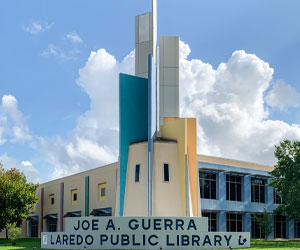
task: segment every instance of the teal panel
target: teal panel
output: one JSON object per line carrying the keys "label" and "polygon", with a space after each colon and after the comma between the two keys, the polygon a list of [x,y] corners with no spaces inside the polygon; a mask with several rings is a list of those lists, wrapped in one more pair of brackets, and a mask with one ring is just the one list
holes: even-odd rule
{"label": "teal panel", "polygon": [[85,179],[85,216],[88,217],[89,215],[89,176],[86,176]]}
{"label": "teal panel", "polygon": [[123,216],[124,203],[126,180],[127,171],[128,153],[130,143],[141,140],[147,140],[148,134],[148,79],[138,77],[124,74],[120,74],[119,77],[119,140],[120,168],[120,216]]}

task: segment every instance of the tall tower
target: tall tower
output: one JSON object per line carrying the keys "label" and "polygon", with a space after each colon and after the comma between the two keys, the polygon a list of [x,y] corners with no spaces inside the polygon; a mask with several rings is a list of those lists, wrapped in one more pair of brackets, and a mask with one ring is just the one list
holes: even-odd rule
{"label": "tall tower", "polygon": [[150,53],[153,57],[154,62],[156,65],[157,41],[157,4],[156,0],[152,0],[152,11],[144,14],[138,15],[135,18],[135,75],[140,77],[147,78],[148,76],[148,56]]}
{"label": "tall tower", "polygon": [[179,118],[179,37],[169,36],[159,37],[159,53],[157,57],[157,11],[156,0],[152,0],[152,11],[135,17],[135,76],[120,74],[119,83],[119,108],[120,116],[119,137],[120,154],[119,163],[119,194],[117,202],[120,216],[201,216],[198,212],[200,208],[196,151],[196,118]]}

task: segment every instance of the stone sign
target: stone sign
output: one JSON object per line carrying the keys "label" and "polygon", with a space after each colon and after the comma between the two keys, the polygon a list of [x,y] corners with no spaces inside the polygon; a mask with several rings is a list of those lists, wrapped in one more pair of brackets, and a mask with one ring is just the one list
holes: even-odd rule
{"label": "stone sign", "polygon": [[239,232],[230,233],[218,232],[208,232],[208,219],[203,217],[77,217],[75,218],[66,218],[66,232],[46,232],[42,233],[41,248],[48,249],[85,249],[116,249],[196,249],[237,248],[250,247],[250,233],[246,232],[241,233]]}

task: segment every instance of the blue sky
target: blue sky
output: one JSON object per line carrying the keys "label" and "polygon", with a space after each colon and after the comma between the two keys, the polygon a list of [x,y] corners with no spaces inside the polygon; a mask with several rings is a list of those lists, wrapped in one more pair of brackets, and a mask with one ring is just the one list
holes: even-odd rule
{"label": "blue sky", "polygon": [[[122,70],[132,74],[132,56],[122,61],[134,48],[134,16],[151,10],[151,0],[69,1],[29,1],[4,1],[0,9],[0,66],[1,70],[0,91],[0,157],[6,168],[17,167],[24,171],[30,180],[43,182],[47,180],[105,164],[117,157],[117,140],[108,138],[117,136],[117,119],[107,116],[116,109],[104,111],[105,104],[118,105],[115,98],[100,93],[116,93],[115,75]],[[182,94],[187,97],[182,105],[182,115],[187,116],[191,114],[199,119],[198,152],[270,164],[274,163],[271,148],[283,138],[299,139],[300,51],[300,2],[296,0],[277,1],[273,0],[218,1],[214,0],[158,0],[158,35],[176,35],[181,37],[183,55],[188,46],[191,51],[182,62],[191,66],[191,72],[196,68],[199,75],[192,79],[185,77],[188,69],[184,67],[182,83],[195,81],[195,86],[190,86],[194,92]],[[231,117],[224,127],[224,120],[208,115],[209,107],[220,107],[220,98],[211,94],[218,92],[218,96],[228,94],[228,88],[217,87],[223,82],[217,78],[226,73],[217,70],[222,61],[227,65],[227,71],[233,65],[237,65],[235,60],[245,60],[243,67],[236,69],[232,81],[237,90],[241,84],[249,84],[249,89],[257,88],[254,99],[263,110],[261,115],[241,118],[245,114],[253,112],[256,108],[243,109],[244,103],[223,102],[230,106],[225,113],[218,108],[214,111],[221,112],[218,117]],[[258,84],[247,83],[246,71],[251,68],[251,75],[259,74],[252,80]],[[215,89],[208,94],[196,89],[213,84]],[[228,147],[220,138],[228,139],[232,137],[232,146]],[[111,60],[111,67],[105,70],[106,65],[100,62],[103,60]],[[256,123],[247,130],[243,135],[243,126]],[[197,106],[199,99],[206,101],[206,106]],[[260,73],[261,65],[265,65],[264,71]],[[104,91],[100,85],[106,83]],[[258,155],[255,151],[266,152]],[[234,51],[241,51],[234,56]],[[212,83],[208,82],[215,77]]]}

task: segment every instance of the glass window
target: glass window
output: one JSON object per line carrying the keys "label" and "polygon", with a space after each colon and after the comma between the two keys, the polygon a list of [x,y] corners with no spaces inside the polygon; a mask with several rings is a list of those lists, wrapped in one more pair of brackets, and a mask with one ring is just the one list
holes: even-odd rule
{"label": "glass window", "polygon": [[56,232],[57,230],[57,218],[48,218],[47,221],[48,232]]}
{"label": "glass window", "polygon": [[299,221],[295,221],[294,224],[294,238],[300,238],[300,222]]}
{"label": "glass window", "polygon": [[77,204],[78,196],[78,190],[77,189],[73,189],[72,191],[71,189],[71,203],[72,205],[76,205]]}
{"label": "glass window", "polygon": [[242,177],[240,176],[230,175],[226,175],[226,199],[232,201],[242,201]]}
{"label": "glass window", "polygon": [[274,188],[274,201],[273,199],[274,204],[282,204],[282,198],[279,192]]}
{"label": "glass window", "polygon": [[101,200],[106,200],[106,183],[102,183],[98,184],[98,199]]}
{"label": "glass window", "polygon": [[169,177],[169,164],[164,164],[164,182],[169,182],[170,178]]}
{"label": "glass window", "polygon": [[255,178],[251,178],[251,200],[252,202],[265,203],[265,181],[262,179]]}
{"label": "glass window", "polygon": [[254,216],[262,218],[261,217],[263,216],[260,214],[252,214],[251,217],[251,235],[252,239],[263,239],[265,238],[262,232],[261,228],[256,220],[254,220]]}
{"label": "glass window", "polygon": [[203,212],[202,215],[204,217],[208,217],[208,231],[211,232],[216,232],[217,230],[217,213],[213,212]]}
{"label": "glass window", "polygon": [[29,222],[30,224],[30,237],[38,237],[38,226],[39,220],[38,222],[38,217],[34,217],[36,218],[31,218]]}
{"label": "glass window", "polygon": [[50,194],[49,197],[49,207],[52,208],[54,204],[55,199],[54,198],[54,194]]}
{"label": "glass window", "polygon": [[135,182],[139,182],[140,180],[140,164],[137,164],[135,168]]}
{"label": "glass window", "polygon": [[286,216],[279,215],[275,215],[277,216],[274,216],[274,237],[277,238],[286,238]]}
{"label": "glass window", "polygon": [[199,180],[200,192],[200,196],[201,198],[210,199],[216,199],[216,173],[212,173],[199,171]]}
{"label": "glass window", "polygon": [[242,227],[243,228],[242,214],[232,213],[228,213],[227,215],[226,213],[227,221],[227,232],[241,232],[243,231]]}

